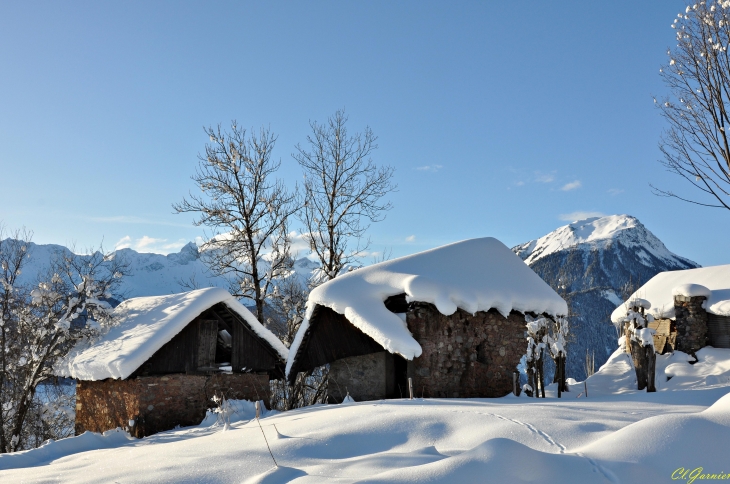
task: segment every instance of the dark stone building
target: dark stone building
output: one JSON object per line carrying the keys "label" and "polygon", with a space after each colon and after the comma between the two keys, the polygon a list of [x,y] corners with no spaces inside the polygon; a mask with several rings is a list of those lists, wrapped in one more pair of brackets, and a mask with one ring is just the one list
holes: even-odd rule
{"label": "dark stone building", "polygon": [[76,354],[69,362],[67,375],[77,379],[76,408],[76,434],[88,431],[100,432],[119,427],[126,428],[135,436],[141,437],[172,428],[199,424],[205,416],[207,409],[215,406],[213,396],[268,402],[270,397],[270,378],[283,378],[283,367],[287,351],[281,342],[258,322],[250,312],[223,289],[208,288],[176,295],[129,299],[115,309],[117,324],[96,343]]}
{"label": "dark stone building", "polygon": [[[521,260],[495,239],[475,239],[357,270],[317,288],[309,300],[316,301],[308,320],[300,329],[289,356],[287,374],[291,381],[300,373],[329,363],[328,393],[332,402],[340,402],[348,393],[357,401],[409,397],[408,378],[411,378],[414,397],[438,398],[501,397],[513,390],[513,374],[526,350],[526,327],[525,312],[553,317],[567,313],[566,303]],[[410,283],[419,277],[428,278],[424,285],[432,296],[444,306],[455,310],[441,310],[434,304],[417,300],[419,295],[396,294],[383,299],[381,293],[392,290],[399,279]],[[471,302],[480,299],[494,301],[495,307],[470,312],[457,304],[460,299],[468,306],[485,306]],[[414,346],[421,350],[408,358],[392,349]],[[393,333],[412,342],[394,344]],[[333,307],[347,308],[342,315],[327,305],[329,297]],[[445,271],[452,282],[448,285],[440,280]],[[357,326],[344,314],[355,314]],[[440,297],[440,290],[451,299],[451,303]],[[463,281],[454,276],[466,273]],[[388,312],[377,312],[383,305]],[[372,319],[363,321],[363,313]]]}

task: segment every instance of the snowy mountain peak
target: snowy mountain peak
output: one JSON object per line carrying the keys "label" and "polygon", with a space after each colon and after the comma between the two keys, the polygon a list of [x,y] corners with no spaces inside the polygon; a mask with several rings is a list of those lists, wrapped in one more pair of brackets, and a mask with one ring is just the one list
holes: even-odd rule
{"label": "snowy mountain peak", "polygon": [[635,249],[639,259],[649,265],[654,258],[667,262],[681,262],[686,265],[696,268],[697,264],[670,252],[666,247],[655,235],[645,228],[638,219],[629,215],[612,215],[603,217],[594,217],[573,222],[554,231],[538,239],[516,246],[512,250],[528,264],[532,264],[538,260],[556,252],[577,247],[592,249],[597,248],[606,248],[614,242],[619,242],[627,248]]}

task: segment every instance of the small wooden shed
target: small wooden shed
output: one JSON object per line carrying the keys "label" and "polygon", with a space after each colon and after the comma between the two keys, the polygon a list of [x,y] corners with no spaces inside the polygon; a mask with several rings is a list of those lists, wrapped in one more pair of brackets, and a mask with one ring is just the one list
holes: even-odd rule
{"label": "small wooden shed", "polygon": [[263,400],[267,405],[270,397],[270,378],[283,378],[283,367],[288,351],[278,338],[260,324],[252,314],[224,289],[207,288],[174,295],[134,298],[123,302],[113,311],[117,324],[89,347],[77,348],[69,355],[67,367],[60,374],[77,379],[76,406],[76,434],[88,431],[100,432],[118,427],[128,428],[133,435],[140,437],[179,426],[195,425],[201,422],[207,410],[215,405],[211,399],[216,395],[232,399]]}
{"label": "small wooden shed", "polygon": [[339,402],[349,393],[356,401],[406,397],[409,393],[407,382],[411,377],[416,397],[500,397],[512,391],[513,373],[526,349],[525,313],[555,317],[567,314],[567,303],[515,254],[495,238],[483,238],[463,241],[360,269],[341,276],[313,290],[308,301],[307,317],[295,337],[287,364],[287,377],[291,381],[300,373],[329,363],[328,393],[332,402]]}

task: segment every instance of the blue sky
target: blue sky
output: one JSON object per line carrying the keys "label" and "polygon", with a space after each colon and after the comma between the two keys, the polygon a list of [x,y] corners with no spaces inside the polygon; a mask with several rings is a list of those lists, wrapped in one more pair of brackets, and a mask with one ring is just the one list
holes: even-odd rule
{"label": "blue sky", "polygon": [[269,126],[279,136],[275,155],[282,160],[281,175],[291,186],[302,177],[291,155],[308,133],[310,120],[323,121],[339,108],[346,108],[352,132],[369,125],[379,138],[374,161],[395,166],[398,191],[391,196],[394,209],[370,230],[373,251],[391,247],[394,257],[464,238],[494,236],[510,246],[538,237],[583,214],[627,213],[637,217],[673,251],[705,265],[725,263],[730,213],[652,196],[648,183],[682,192],[687,187],[660,166],[657,144],[663,125],[651,97],[665,93],[657,72],[675,35],[669,26],[683,2],[654,0],[638,2],[265,2],[0,2],[0,167],[0,218],[7,228],[29,227],[36,242],[113,247],[121,241],[139,250],[168,252],[203,234],[188,215],[174,215],[170,206],[194,188],[190,177],[207,140],[202,127],[236,120],[245,127]]}

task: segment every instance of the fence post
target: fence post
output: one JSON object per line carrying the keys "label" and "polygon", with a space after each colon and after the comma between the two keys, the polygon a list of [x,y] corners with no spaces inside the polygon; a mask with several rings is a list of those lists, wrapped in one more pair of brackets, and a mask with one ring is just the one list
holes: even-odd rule
{"label": "fence post", "polygon": [[413,384],[412,379],[410,376],[408,379],[409,397],[410,400],[413,400]]}

